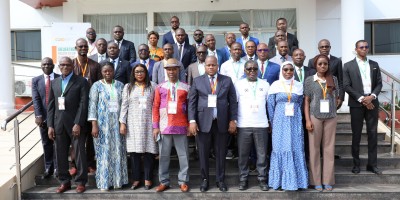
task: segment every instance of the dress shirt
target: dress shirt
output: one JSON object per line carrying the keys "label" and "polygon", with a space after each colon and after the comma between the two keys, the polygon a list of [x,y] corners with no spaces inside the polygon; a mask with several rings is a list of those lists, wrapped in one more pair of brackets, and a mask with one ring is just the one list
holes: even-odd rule
{"label": "dress shirt", "polygon": [[243,45],[244,48],[246,44],[246,42],[248,42],[250,38],[250,36],[246,37],[248,38],[244,38],[242,35],[241,37],[243,42],[242,46]]}
{"label": "dress shirt", "polygon": [[264,61],[264,71],[262,71],[262,61],[261,60],[257,60],[259,70],[261,74],[261,76],[262,78],[267,70],[268,63],[268,59]]}
{"label": "dress shirt", "polygon": [[[115,58],[117,59],[114,59],[115,63],[114,61],[114,70],[116,71],[118,65],[119,59],[119,57]],[[110,58],[110,62],[113,63],[113,59]]]}
{"label": "dress shirt", "polygon": [[209,57],[210,56],[214,56],[217,60],[218,63],[218,57],[216,49],[213,50],[207,49]]}
{"label": "dress shirt", "polygon": [[[301,67],[296,66],[295,69],[300,81],[299,82],[303,83],[304,81],[304,77],[305,73],[304,75],[305,71],[304,73],[304,67],[305,66]],[[300,77],[300,70],[301,72],[301,80]]]}
{"label": "dress shirt", "polygon": [[223,75],[229,76],[232,80],[233,84],[234,83],[242,77],[243,77],[244,73],[244,68],[245,60],[241,58],[240,59],[239,61],[234,61],[231,57],[231,59],[223,63],[221,67],[220,73]]}
{"label": "dress shirt", "polygon": [[198,60],[197,63],[198,61],[198,66],[199,76],[203,75],[205,72],[205,63],[203,62],[204,63],[200,63]]}
{"label": "dress shirt", "polygon": [[[119,45],[118,48],[121,49],[121,46],[124,39],[122,39],[119,41]],[[117,44],[118,44],[118,41],[116,40],[113,41]]]}
{"label": "dress shirt", "polygon": [[178,48],[178,50],[179,52],[179,48],[181,44],[182,46],[182,48],[180,53],[178,52],[178,55],[180,55],[179,61],[182,61],[183,54],[184,50],[185,42],[181,43],[183,44],[176,43]]}
{"label": "dress shirt", "polygon": [[175,37],[175,32],[172,28],[171,30],[172,36],[175,44],[177,44],[176,35]]}
{"label": "dress shirt", "polygon": [[147,68],[148,70],[149,66],[149,61],[150,63],[149,59],[149,58],[145,60],[140,59],[140,63],[145,65]]}
{"label": "dress shirt", "polygon": [[62,95],[60,96],[63,96],[63,94],[65,90],[65,89],[67,86],[71,77],[72,77],[73,71],[71,73],[64,78],[62,77],[64,76],[61,76],[62,82],[61,81],[62,87]]}
{"label": "dress shirt", "polygon": [[99,63],[104,60],[106,60],[107,56],[106,58],[106,53],[102,54],[98,54],[98,63]]}
{"label": "dress shirt", "polygon": [[364,94],[370,94],[371,92],[371,80],[370,71],[370,67],[368,59],[367,59],[364,61],[358,58],[357,57],[357,62],[360,72],[361,77],[362,79]]}
{"label": "dress shirt", "polygon": [[[213,81],[216,89],[216,84],[218,84],[217,77],[218,77],[218,73],[216,73],[213,77]],[[213,119],[216,119],[217,117],[217,108],[216,106],[213,110]],[[211,77],[209,74],[208,76],[210,83],[211,84]],[[210,88],[211,86],[210,84]]]}
{"label": "dress shirt", "polygon": [[[54,80],[54,73],[52,73],[48,76],[50,76],[50,79],[51,81]],[[45,81],[45,85],[47,81],[47,76],[49,75],[44,74],[43,74]]]}
{"label": "dress shirt", "polygon": [[255,55],[251,56],[249,56],[246,54],[248,60],[251,60],[256,61]]}

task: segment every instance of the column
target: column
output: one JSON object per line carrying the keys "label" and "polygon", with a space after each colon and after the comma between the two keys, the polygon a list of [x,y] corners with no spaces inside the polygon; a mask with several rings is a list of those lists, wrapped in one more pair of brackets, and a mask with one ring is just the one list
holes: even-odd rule
{"label": "column", "polygon": [[0,38],[6,43],[3,43],[4,47],[4,51],[0,52],[0,60],[2,61],[0,77],[0,89],[1,93],[0,98],[0,118],[4,118],[8,116],[14,112],[14,74],[13,69],[11,63],[11,51],[10,36],[11,38],[10,31],[11,33],[10,24],[10,0],[4,0],[0,2],[0,21],[1,19],[0,26]]}
{"label": "column", "polygon": [[[307,58],[314,56],[317,44],[317,31],[316,22],[317,18],[316,13],[316,0],[297,0],[296,2],[297,32],[297,36],[299,43],[299,48],[303,49],[306,54]],[[307,65],[309,59],[306,59],[304,64]]]}

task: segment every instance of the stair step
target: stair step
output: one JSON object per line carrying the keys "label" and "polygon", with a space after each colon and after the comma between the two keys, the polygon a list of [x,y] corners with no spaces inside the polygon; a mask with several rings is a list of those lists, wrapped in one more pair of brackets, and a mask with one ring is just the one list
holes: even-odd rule
{"label": "stair step", "polygon": [[398,199],[400,194],[399,185],[395,184],[367,184],[363,183],[357,184],[338,184],[334,186],[334,190],[330,192],[326,191],[322,192],[318,192],[314,189],[310,189],[299,191],[277,191],[270,189],[270,191],[265,192],[260,190],[255,181],[250,181],[248,190],[242,191],[238,190],[236,185],[228,185],[228,192],[221,192],[216,188],[214,184],[210,184],[210,188],[207,192],[201,193],[198,186],[194,185],[188,193],[182,193],[177,185],[173,184],[171,189],[169,189],[161,193],[157,193],[154,188],[146,191],[142,188],[135,190],[125,189],[115,190],[111,190],[107,192],[102,192],[94,187],[88,187],[86,192],[82,194],[77,194],[73,189],[62,194],[55,194],[56,187],[35,187],[25,191],[22,195],[22,199],[333,199],[389,199]]}
{"label": "stair step", "polygon": [[[335,137],[336,142],[343,141],[351,141],[352,139],[352,134],[351,130],[341,130],[336,132],[336,139]],[[385,138],[385,133],[383,132],[378,132],[377,136],[377,140],[379,141],[383,141]],[[361,135],[361,141],[366,142],[367,142],[367,140],[368,136],[366,132],[363,132]]]}
{"label": "stair step", "polygon": [[[337,141],[335,145],[335,155],[347,155],[351,154],[351,141]],[[382,141],[378,141],[377,148],[378,154],[385,153],[389,153],[391,149],[391,147],[390,142]],[[368,153],[368,143],[365,141],[361,141],[360,144],[360,154],[364,154]]]}
{"label": "stair step", "polygon": [[[378,167],[384,169],[400,169],[400,155],[390,155],[390,153],[385,153],[381,154],[378,154]],[[350,153],[346,155],[340,155],[340,159],[335,159],[335,166],[336,168],[340,167],[345,168],[349,168],[353,167],[353,159]],[[360,154],[360,166],[365,167],[367,164],[368,159],[368,155],[366,154]]]}

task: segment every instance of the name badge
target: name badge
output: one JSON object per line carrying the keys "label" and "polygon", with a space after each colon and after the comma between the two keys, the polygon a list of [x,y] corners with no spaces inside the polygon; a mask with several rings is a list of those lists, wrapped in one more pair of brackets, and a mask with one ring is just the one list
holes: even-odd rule
{"label": "name badge", "polygon": [[251,112],[256,113],[260,112],[259,111],[259,106],[257,101],[252,101],[250,104],[250,108]]}
{"label": "name badge", "polygon": [[65,110],[65,98],[63,97],[58,97],[58,109],[61,110]]}
{"label": "name badge", "polygon": [[147,105],[146,101],[147,101],[146,97],[142,96],[140,97],[139,98],[139,108],[143,109],[147,109]]}
{"label": "name badge", "polygon": [[216,107],[217,101],[217,95],[215,95],[209,94],[208,97],[208,107]]}
{"label": "name badge", "polygon": [[285,105],[285,116],[294,116],[294,103],[289,103],[288,101]]}
{"label": "name badge", "polygon": [[109,112],[114,113],[118,112],[118,101],[115,99],[116,100],[112,99],[108,102],[109,109],[108,107]]}
{"label": "name badge", "polygon": [[176,114],[177,112],[177,101],[168,101],[168,114]]}
{"label": "name badge", "polygon": [[321,98],[320,103],[320,113],[329,113],[329,100],[322,100]]}

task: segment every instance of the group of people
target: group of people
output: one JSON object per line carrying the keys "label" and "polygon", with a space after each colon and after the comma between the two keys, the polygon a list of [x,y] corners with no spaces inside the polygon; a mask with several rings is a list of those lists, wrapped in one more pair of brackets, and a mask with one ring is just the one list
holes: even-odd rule
{"label": "group of people", "polygon": [[[128,184],[132,190],[143,185],[147,191],[151,188],[157,154],[159,164],[158,171],[159,185],[155,188],[158,193],[171,187],[169,172],[171,152],[174,146],[179,161],[178,184],[182,192],[189,191],[189,136],[195,136],[195,144],[200,164],[201,183],[200,192],[209,190],[209,159],[211,154],[215,155],[216,185],[222,193],[228,190],[225,180],[225,159],[238,152],[239,190],[247,190],[250,166],[254,165],[258,172],[257,179],[261,190],[300,190],[313,186],[317,191],[332,190],[335,183],[334,168],[335,139],[337,118],[336,110],[340,108],[344,99],[344,92],[348,92],[353,136],[352,143],[352,153],[354,160],[353,173],[360,173],[359,145],[364,118],[367,125],[369,148],[367,170],[377,174],[382,173],[377,167],[377,134],[378,96],[382,87],[379,65],[367,58],[368,44],[364,39],[355,43],[356,58],[342,66],[341,60],[330,54],[331,45],[325,38],[318,43],[319,54],[310,60],[308,66],[304,66],[305,54],[299,47],[298,38],[286,31],[286,18],[276,20],[277,30],[268,45],[249,35],[250,29],[248,23],[241,23],[239,29],[242,36],[236,39],[233,33],[226,34],[226,46],[216,50],[215,37],[211,34],[204,36],[202,30],[196,30],[193,36],[196,44],[190,45],[185,30],[179,27],[179,20],[175,15],[171,20],[171,31],[164,35],[162,48],[156,47],[160,36],[153,30],[148,35],[149,44],[138,45],[138,61],[134,44],[124,38],[124,28],[116,25],[113,30],[113,40],[97,39],[95,29],[89,28],[86,32],[87,39],[79,38],[76,43],[77,58],[62,57],[58,62],[61,75],[54,73],[53,59],[46,57],[40,63],[44,74],[33,79],[33,99],[37,124],[40,128],[44,150],[45,166],[44,179],[55,173],[62,185],[55,192],[62,193],[71,189],[71,178],[75,175],[76,192],[81,193],[85,191],[89,171],[95,173],[97,187],[103,191],[121,188]],[[72,160],[74,171],[69,166],[69,155]],[[128,180],[128,159],[131,168]]]}

